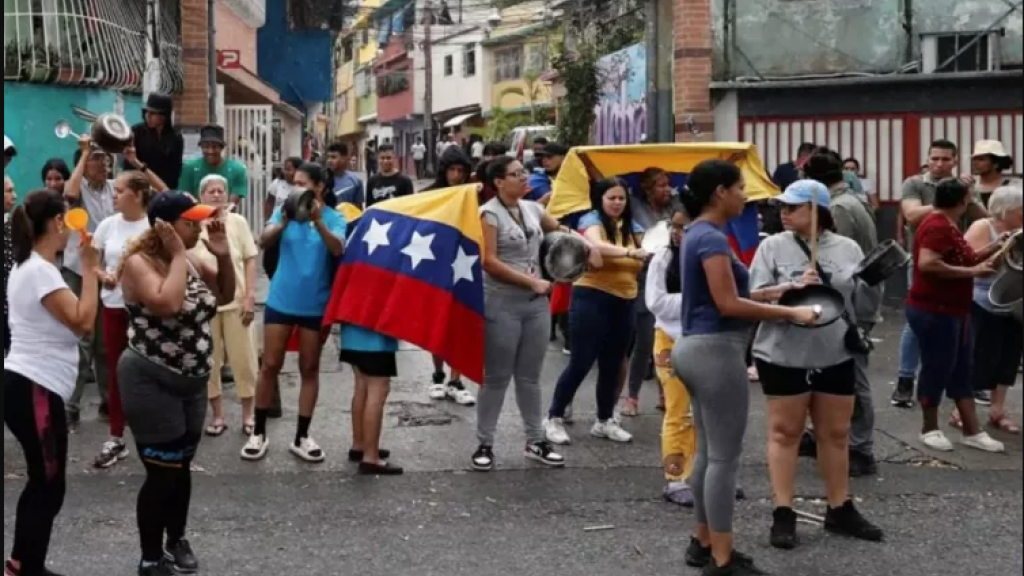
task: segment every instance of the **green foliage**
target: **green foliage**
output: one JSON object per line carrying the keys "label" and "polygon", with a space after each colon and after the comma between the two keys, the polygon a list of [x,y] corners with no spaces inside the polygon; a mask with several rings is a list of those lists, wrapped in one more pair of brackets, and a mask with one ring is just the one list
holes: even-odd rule
{"label": "green foliage", "polygon": [[553,62],[553,66],[558,72],[567,94],[558,103],[557,136],[559,141],[568,146],[582,146],[590,143],[592,129],[596,120],[596,108],[599,102],[600,92],[600,76],[598,64],[599,57],[597,49],[582,42],[574,52],[563,48]]}
{"label": "green foliage", "polygon": [[489,142],[506,140],[510,133],[517,125],[517,114],[512,114],[502,108],[497,107],[492,109],[490,118],[488,120],[485,131],[485,139]]}
{"label": "green foliage", "polygon": [[505,89],[501,92],[499,101],[502,101],[506,96],[511,95],[517,96],[525,100],[530,111],[530,120],[533,125],[538,124],[540,117],[539,102],[542,97],[542,90],[543,86],[540,80],[540,75],[535,72],[527,72],[523,78],[526,88],[513,87]]}

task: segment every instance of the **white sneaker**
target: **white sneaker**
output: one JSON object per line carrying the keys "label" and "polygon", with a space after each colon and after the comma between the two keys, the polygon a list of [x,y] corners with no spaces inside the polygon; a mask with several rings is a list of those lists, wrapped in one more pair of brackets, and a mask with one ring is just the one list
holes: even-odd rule
{"label": "white sneaker", "polygon": [[311,438],[307,437],[300,440],[297,446],[293,443],[290,446],[291,453],[297,457],[307,462],[314,463],[322,463],[325,459],[325,455],[323,451],[315,441]]}
{"label": "white sneaker", "polygon": [[618,443],[629,443],[633,441],[633,436],[622,428],[616,420],[610,420],[605,422],[599,422],[595,424],[591,431],[591,435],[595,437],[609,440]]}
{"label": "white sneaker", "polygon": [[252,435],[249,439],[241,451],[241,459],[253,462],[262,460],[267,454],[269,447],[269,442],[265,435]]}
{"label": "white sneaker", "polygon": [[1001,453],[1005,452],[1005,444],[994,439],[987,432],[982,432],[975,436],[962,438],[962,444],[967,447],[990,453]]}
{"label": "white sneaker", "polygon": [[549,442],[556,445],[570,445],[572,441],[565,428],[564,419],[547,419],[543,424],[546,437]]}
{"label": "white sneaker", "polygon": [[468,407],[476,405],[476,399],[470,392],[465,389],[463,385],[459,384],[460,385],[449,385],[446,391],[447,398],[459,405]]}
{"label": "white sneaker", "polygon": [[952,452],[956,449],[953,444],[945,435],[942,431],[934,431],[921,435],[921,440],[924,445],[934,450],[942,452]]}
{"label": "white sneaker", "polygon": [[428,395],[431,400],[439,401],[445,399],[447,395],[447,386],[443,384],[432,384],[428,389]]}

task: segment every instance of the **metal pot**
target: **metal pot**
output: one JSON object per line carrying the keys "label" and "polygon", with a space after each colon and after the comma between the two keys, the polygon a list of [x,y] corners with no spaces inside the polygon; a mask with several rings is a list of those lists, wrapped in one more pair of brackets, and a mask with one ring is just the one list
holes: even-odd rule
{"label": "metal pot", "polygon": [[893,240],[889,240],[876,247],[859,266],[854,275],[870,286],[877,286],[885,282],[899,271],[910,265],[912,258],[903,247]]}
{"label": "metal pot", "polygon": [[588,260],[588,248],[583,239],[574,234],[557,232],[546,235],[543,251],[546,255],[544,259],[545,268],[552,279],[557,282],[571,283],[580,279],[586,272]]}
{"label": "metal pot", "polygon": [[804,326],[808,328],[821,328],[830,326],[842,318],[845,310],[845,299],[839,291],[829,286],[818,284],[816,285],[809,285],[799,289],[795,289],[785,293],[779,301],[779,305],[789,307],[813,307],[820,311],[818,322],[811,326]]}
{"label": "metal pot", "polygon": [[1018,273],[1024,272],[1024,236],[1017,236],[1016,240],[1012,248],[1010,248],[1006,256],[1005,261],[1008,267]]}
{"label": "metal pot", "polygon": [[1012,316],[1019,322],[1024,323],[1024,275],[1017,271],[1009,270],[1001,275],[990,289],[989,298],[998,313]]}
{"label": "metal pot", "polygon": [[91,130],[92,141],[103,150],[111,154],[120,154],[132,143],[133,135],[130,126],[124,117],[110,113],[99,115],[93,124]]}
{"label": "metal pot", "polygon": [[289,221],[304,222],[309,220],[312,209],[315,199],[315,193],[311,190],[307,190],[302,192],[292,194],[286,200],[282,208],[284,214],[288,217]]}

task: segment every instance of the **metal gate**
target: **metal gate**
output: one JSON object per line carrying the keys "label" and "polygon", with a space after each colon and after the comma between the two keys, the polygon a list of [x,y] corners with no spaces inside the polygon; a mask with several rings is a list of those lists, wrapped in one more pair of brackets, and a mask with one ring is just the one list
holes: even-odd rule
{"label": "metal gate", "polygon": [[263,230],[265,222],[264,206],[273,178],[273,164],[272,160],[273,142],[273,108],[269,106],[228,105],[224,107],[224,122],[229,154],[246,165],[249,177],[249,194],[240,207],[240,212],[249,222],[255,234],[259,235]]}

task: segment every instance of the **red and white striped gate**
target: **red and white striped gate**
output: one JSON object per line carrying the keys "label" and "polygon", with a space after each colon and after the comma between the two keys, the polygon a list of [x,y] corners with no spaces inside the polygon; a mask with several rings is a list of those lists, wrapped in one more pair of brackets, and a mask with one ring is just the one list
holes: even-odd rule
{"label": "red and white striped gate", "polygon": [[986,139],[1001,140],[1016,160],[1015,173],[1024,175],[1024,113],[1004,111],[988,113],[955,113],[930,115],[904,114],[817,117],[813,118],[787,117],[741,119],[742,138],[756,144],[769,171],[793,159],[800,143],[811,142],[834,149],[845,158],[851,157],[859,160],[862,166],[862,176],[873,183],[883,202],[898,202],[903,181],[919,173],[927,158],[930,143],[935,139],[946,138],[958,144],[962,151],[961,171],[970,172],[970,154],[976,141]]}

